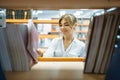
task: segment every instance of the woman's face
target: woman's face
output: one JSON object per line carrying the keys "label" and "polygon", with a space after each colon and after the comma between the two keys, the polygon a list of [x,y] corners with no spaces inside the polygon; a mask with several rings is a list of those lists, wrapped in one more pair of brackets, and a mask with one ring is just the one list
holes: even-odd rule
{"label": "woman's face", "polygon": [[65,35],[73,34],[73,29],[74,31],[73,26],[71,26],[67,23],[69,22],[64,21],[66,20],[64,19],[61,20],[60,29],[64,36]]}

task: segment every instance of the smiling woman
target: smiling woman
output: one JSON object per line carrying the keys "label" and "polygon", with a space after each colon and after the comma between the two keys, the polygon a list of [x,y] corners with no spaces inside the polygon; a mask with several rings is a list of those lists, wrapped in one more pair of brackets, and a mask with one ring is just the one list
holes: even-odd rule
{"label": "smiling woman", "polygon": [[74,15],[70,14],[66,14],[62,16],[59,20],[59,22],[60,30],[63,36],[62,37],[53,39],[49,47],[45,53],[43,55],[43,52],[39,50],[39,54],[43,56],[44,57],[84,57],[86,56],[85,47],[85,43],[81,41],[74,37],[74,34],[75,28],[77,25],[77,19]]}

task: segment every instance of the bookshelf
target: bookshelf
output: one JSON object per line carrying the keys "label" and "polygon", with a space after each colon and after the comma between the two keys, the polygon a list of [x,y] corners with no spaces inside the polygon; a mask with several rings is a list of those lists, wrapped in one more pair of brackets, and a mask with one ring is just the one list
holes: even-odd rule
{"label": "bookshelf", "polygon": [[[42,27],[46,27],[47,28],[51,26],[51,30],[44,34],[42,33],[43,34],[39,33],[42,32],[38,30],[39,36],[38,35],[39,41],[39,47],[42,51],[46,51],[46,49],[47,49],[49,45],[47,44],[49,43],[53,40],[51,39],[57,38],[59,37],[61,32],[60,31],[58,28],[59,28],[58,21],[59,23],[58,19],[46,20],[41,20],[33,19],[33,21],[35,24],[37,28],[37,29]],[[77,27],[75,31],[76,34],[78,35],[77,37],[78,39],[84,41],[85,43],[86,39],[86,36],[87,32],[88,32],[89,18],[88,20],[84,19],[86,20],[81,19],[83,20],[78,19],[80,20]],[[12,24],[16,23],[20,24],[24,23],[28,23],[28,20],[31,19],[30,14],[28,18],[28,15],[25,11],[24,14],[26,16],[21,17],[15,17],[15,13],[14,12],[11,14],[11,18],[7,17],[5,18],[7,18],[6,21],[8,23],[14,23]],[[85,59],[83,58],[48,58],[38,57],[38,60],[41,61],[81,61],[85,62]],[[85,36],[79,36],[80,35],[82,34],[82,35],[86,35]],[[43,26],[38,26],[38,24],[42,25]],[[45,44],[40,44],[43,43]],[[18,15],[20,16],[20,14]]]}

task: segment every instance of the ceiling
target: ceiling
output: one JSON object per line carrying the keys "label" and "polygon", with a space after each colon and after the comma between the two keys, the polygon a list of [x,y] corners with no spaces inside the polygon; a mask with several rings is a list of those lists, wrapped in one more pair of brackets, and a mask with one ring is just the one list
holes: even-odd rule
{"label": "ceiling", "polygon": [[23,9],[38,9],[49,10],[47,9],[51,10],[64,9],[99,9],[115,7],[120,7],[120,0],[0,0],[0,8],[13,8],[18,9],[16,8]]}

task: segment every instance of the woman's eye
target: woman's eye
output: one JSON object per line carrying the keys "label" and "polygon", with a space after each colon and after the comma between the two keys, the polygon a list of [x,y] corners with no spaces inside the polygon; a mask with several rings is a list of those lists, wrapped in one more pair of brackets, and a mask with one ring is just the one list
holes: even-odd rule
{"label": "woman's eye", "polygon": [[65,26],[70,26],[67,24],[65,24]]}
{"label": "woman's eye", "polygon": [[62,25],[58,25],[61,27],[62,27]]}
{"label": "woman's eye", "polygon": [[69,24],[67,24],[61,25],[60,23],[59,27],[65,26],[69,26]]}

